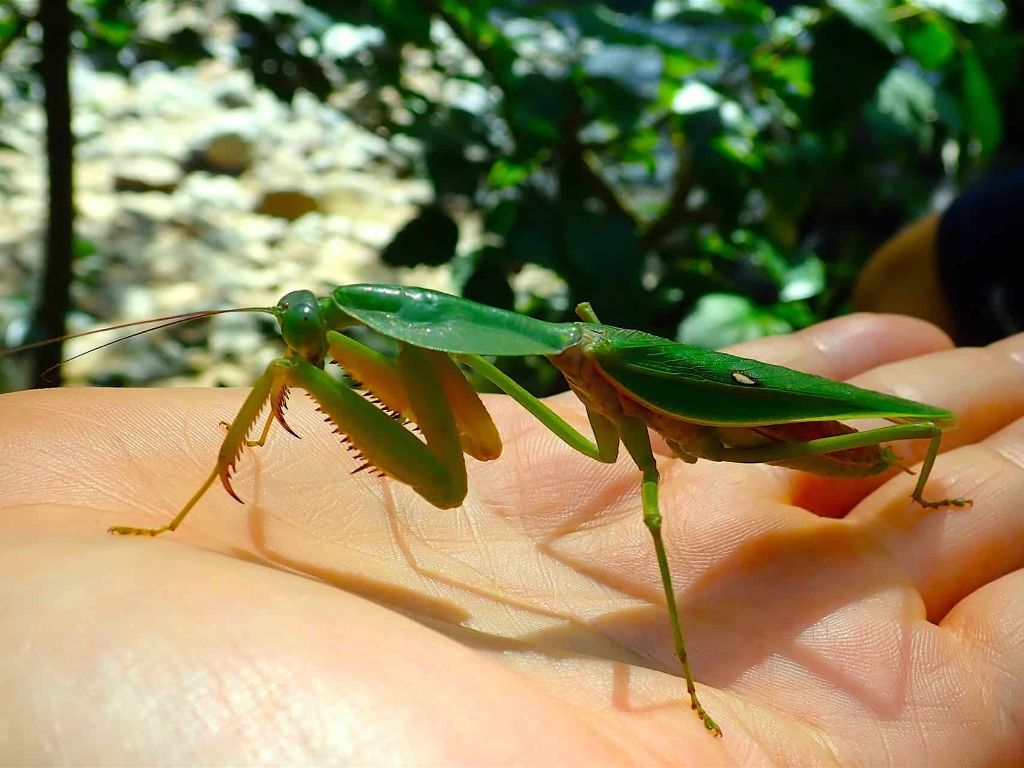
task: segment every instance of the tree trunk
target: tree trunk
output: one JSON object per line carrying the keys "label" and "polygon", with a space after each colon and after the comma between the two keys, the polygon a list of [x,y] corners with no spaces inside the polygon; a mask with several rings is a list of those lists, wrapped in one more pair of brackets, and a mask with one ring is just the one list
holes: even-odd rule
{"label": "tree trunk", "polygon": [[[43,286],[34,320],[33,335],[38,339],[59,337],[66,333],[65,321],[70,305],[70,294],[73,236],[73,193],[72,164],[73,142],[69,77],[71,16],[67,0],[45,0],[40,4],[39,17],[43,30],[41,73],[44,86],[47,124],[47,152],[49,187],[49,213],[47,225],[45,272]],[[33,387],[60,386],[61,380],[59,367],[44,379],[43,373],[60,362],[62,354],[62,344],[42,346],[35,354],[33,369]]]}

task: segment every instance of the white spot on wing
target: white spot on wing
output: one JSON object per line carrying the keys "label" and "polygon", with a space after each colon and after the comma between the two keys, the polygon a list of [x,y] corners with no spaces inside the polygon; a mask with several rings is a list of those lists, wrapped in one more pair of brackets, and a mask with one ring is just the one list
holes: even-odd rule
{"label": "white spot on wing", "polygon": [[740,384],[750,386],[756,386],[760,383],[749,375],[741,371],[732,371],[731,375],[734,381]]}

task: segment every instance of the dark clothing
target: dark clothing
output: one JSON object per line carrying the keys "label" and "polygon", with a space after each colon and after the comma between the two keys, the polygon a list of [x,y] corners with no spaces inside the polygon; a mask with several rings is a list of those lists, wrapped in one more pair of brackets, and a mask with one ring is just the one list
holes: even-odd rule
{"label": "dark clothing", "polygon": [[1024,168],[994,178],[969,190],[958,198],[942,216],[939,224],[936,248],[939,274],[956,324],[958,344],[981,345],[1024,330],[1024,277],[1018,271],[1024,264]]}

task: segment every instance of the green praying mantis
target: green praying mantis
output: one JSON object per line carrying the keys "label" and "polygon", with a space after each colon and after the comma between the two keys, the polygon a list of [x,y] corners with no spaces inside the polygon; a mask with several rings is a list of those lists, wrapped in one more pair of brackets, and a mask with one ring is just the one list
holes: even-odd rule
{"label": "green praying mantis", "polygon": [[[702,459],[721,462],[766,463],[824,475],[865,477],[899,464],[884,442],[909,439],[930,440],[911,499],[922,507],[968,506],[966,498],[925,500],[923,493],[939,449],[943,428],[952,425],[953,415],[947,410],[737,356],[691,347],[646,333],[602,324],[588,303],[576,307],[580,322],[548,323],[436,291],[402,286],[360,284],[340,286],[321,299],[308,291],[291,291],[275,307],[233,311],[263,311],[277,318],[287,351],[267,366],[229,425],[211,473],[171,522],[156,528],[113,526],[111,533],[153,536],[176,529],[218,478],[235,499],[230,477],[244,449],[263,445],[275,420],[292,435],[285,416],[290,389],[303,389],[367,469],[406,484],[432,505],[444,509],[460,506],[468,491],[464,453],[482,461],[497,459],[503,446],[495,424],[458,364],[468,367],[512,397],[570,447],[593,460],[615,462],[622,444],[640,471],[642,515],[653,541],[674,642],[692,708],[710,732],[721,736],[721,729],[699,700],[687,655],[662,533],[658,469],[648,431],[660,434],[675,457],[689,463]],[[594,439],[583,435],[485,358],[485,356],[545,355],[562,373],[586,409]],[[365,327],[398,343],[397,357],[388,357],[339,332],[355,326]],[[327,358],[335,360],[372,400],[324,372]],[[892,424],[859,432],[842,420],[880,418]],[[256,440],[249,439],[269,404],[269,411]]]}

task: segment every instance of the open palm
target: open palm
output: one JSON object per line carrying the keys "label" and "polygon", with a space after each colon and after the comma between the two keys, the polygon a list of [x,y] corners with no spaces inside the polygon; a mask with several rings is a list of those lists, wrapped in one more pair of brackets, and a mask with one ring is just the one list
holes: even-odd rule
{"label": "open palm", "polygon": [[[672,647],[655,559],[639,512],[639,473],[627,458],[606,466],[575,454],[504,396],[485,399],[506,442],[503,456],[490,464],[470,463],[470,493],[463,508],[440,512],[400,485],[361,473],[314,411],[296,396],[289,419],[302,441],[275,429],[266,447],[244,454],[235,486],[246,507],[214,487],[177,532],[154,540],[110,537],[108,524],[158,525],[176,512],[210,470],[222,432],[216,425],[234,414],[244,393],[236,390],[66,390],[2,396],[0,409],[0,763],[575,764],[1019,764],[1024,758],[1024,518],[1024,337],[1011,338],[984,350],[951,350],[938,330],[906,318],[855,316],[747,346],[740,353],[949,408],[959,415],[959,429],[947,435],[927,495],[972,497],[973,509],[925,511],[911,504],[912,476],[839,481],[776,468],[660,460],[666,541],[701,699],[726,733],[716,741],[690,712]],[[586,420],[577,402],[567,395],[548,402],[582,430]],[[909,465],[921,458],[921,444],[894,446]]]}

